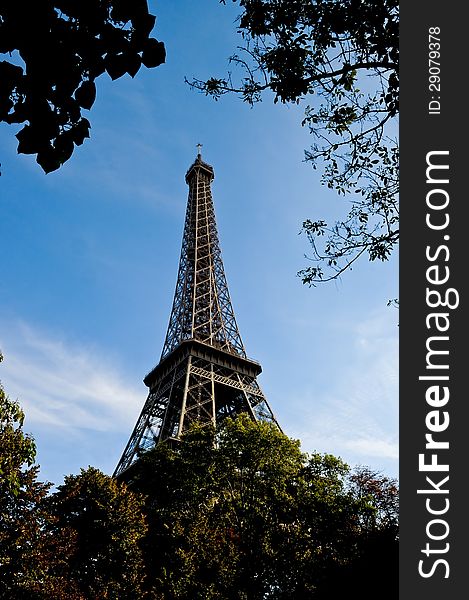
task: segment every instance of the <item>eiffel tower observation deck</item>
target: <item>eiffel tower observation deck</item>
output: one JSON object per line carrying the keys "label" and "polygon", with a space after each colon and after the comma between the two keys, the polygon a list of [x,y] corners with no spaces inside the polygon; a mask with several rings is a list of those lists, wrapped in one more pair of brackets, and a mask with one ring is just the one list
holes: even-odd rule
{"label": "eiffel tower observation deck", "polygon": [[142,453],[164,440],[177,440],[192,422],[212,423],[216,427],[224,418],[246,413],[254,420],[269,421],[278,424],[256,378],[263,371],[259,363],[248,358],[238,329],[227,285],[218,237],[211,188],[214,177],[214,169],[202,160],[199,144],[198,156],[185,175],[189,191],[180,259],[175,294],[167,332],[160,361],[143,380],[149,389],[149,394],[130,438],[114,473],[116,477],[122,476]]}

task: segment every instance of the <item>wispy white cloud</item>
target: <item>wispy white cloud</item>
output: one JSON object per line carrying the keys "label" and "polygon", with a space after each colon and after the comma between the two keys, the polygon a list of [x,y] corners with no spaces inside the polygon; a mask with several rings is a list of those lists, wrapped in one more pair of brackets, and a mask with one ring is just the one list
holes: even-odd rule
{"label": "wispy white cloud", "polygon": [[82,431],[99,432],[126,431],[135,420],[142,405],[144,391],[129,383],[121,373],[116,365],[112,365],[96,348],[80,346],[57,338],[23,323],[3,324],[0,345],[5,356],[0,373],[0,377],[7,392],[11,397],[19,400],[27,415],[28,430],[36,427],[58,427],[70,433]]}
{"label": "wispy white cloud", "polygon": [[[91,346],[78,345],[22,323],[11,323],[1,328],[0,347],[5,355],[0,372],[0,377],[9,395],[20,400],[27,417],[27,430],[34,434],[35,428],[57,429],[86,445],[86,440],[104,433],[119,434],[120,440],[112,458],[117,456],[140,412],[146,391],[135,383],[131,374],[126,378],[119,367],[118,359],[109,360],[105,353]],[[376,468],[387,467],[391,474],[397,474],[398,456],[398,343],[395,319],[390,318],[389,311],[379,311],[360,323],[350,324],[344,334],[352,337],[353,352],[347,361],[338,363],[336,378],[320,389],[295,390],[295,397],[288,405],[288,413],[281,416],[282,425],[288,434],[301,440],[303,449],[309,451],[330,452],[343,458],[350,464],[366,464]]]}
{"label": "wispy white cloud", "polygon": [[304,449],[311,451],[331,452],[354,464],[377,464],[384,461],[397,471],[398,449],[398,339],[396,323],[388,311],[378,311],[362,322],[349,326],[349,331],[343,334],[351,335],[353,352],[346,362],[339,361],[337,365],[337,378],[325,389],[320,390],[314,389],[305,391],[301,398],[295,400],[295,418],[291,424],[292,435],[301,439]]}

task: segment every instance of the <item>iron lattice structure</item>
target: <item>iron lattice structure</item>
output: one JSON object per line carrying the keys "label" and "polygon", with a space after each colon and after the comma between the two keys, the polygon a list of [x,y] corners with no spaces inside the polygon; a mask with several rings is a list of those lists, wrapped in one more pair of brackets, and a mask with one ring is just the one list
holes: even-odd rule
{"label": "iron lattice structure", "polygon": [[213,168],[202,160],[200,153],[186,174],[189,193],[175,295],[167,333],[159,363],[143,380],[150,390],[147,399],[114,474],[118,478],[137,460],[140,454],[164,440],[179,439],[184,430],[194,421],[211,423],[215,425],[228,416],[233,417],[244,411],[255,420],[266,420],[278,424],[256,379],[262,370],[260,364],[248,358],[238,329],[227,285],[218,237],[211,188],[214,177]]}

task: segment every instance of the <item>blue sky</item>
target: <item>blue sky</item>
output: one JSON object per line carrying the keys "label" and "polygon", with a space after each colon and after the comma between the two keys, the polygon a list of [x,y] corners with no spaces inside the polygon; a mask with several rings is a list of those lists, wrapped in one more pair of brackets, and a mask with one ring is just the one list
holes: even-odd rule
{"label": "blue sky", "polygon": [[105,76],[98,80],[98,97],[90,113],[91,137],[60,170],[45,176],[31,156],[17,155],[13,128],[0,125],[0,244],[0,347],[6,358],[0,368],[0,378],[9,396],[19,400],[26,412],[25,428],[36,438],[41,477],[60,485],[64,476],[92,464],[108,473],[113,471],[147,396],[142,379],[158,362],[166,332],[174,292],[187,196],[184,174],[196,156],[196,143],[203,143],[203,158],[215,167],[213,194],[225,267],[234,309],[247,353],[264,366],[259,381],[286,435],[300,439],[304,450],[335,453],[352,465],[365,464],[392,476],[398,475],[398,311],[386,306],[387,300],[398,296],[397,256],[386,264],[362,263],[338,282],[308,289],[295,274],[307,263],[308,243],[299,232],[304,218],[321,218],[332,221],[347,209],[344,200],[320,186],[317,174],[302,159],[311,137],[301,128],[302,108],[274,105],[270,97],[252,109],[234,97],[215,102],[189,89],[183,77],[204,77],[226,73],[228,57],[240,42],[235,32],[236,7],[220,5],[217,0],[149,3],[158,20],[153,35],[167,44],[167,64],[112,82]]}

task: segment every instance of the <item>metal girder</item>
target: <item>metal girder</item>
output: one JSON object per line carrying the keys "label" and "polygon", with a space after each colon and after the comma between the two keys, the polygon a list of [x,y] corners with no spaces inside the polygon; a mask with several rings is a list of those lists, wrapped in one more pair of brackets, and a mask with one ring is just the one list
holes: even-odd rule
{"label": "metal girder", "polygon": [[244,384],[240,381],[232,378],[228,376],[223,376],[219,374],[207,371],[199,367],[192,367],[191,371],[205,378],[209,379],[213,379],[218,382],[230,387],[236,388],[262,398],[264,398],[263,394],[259,388],[248,384]]}

